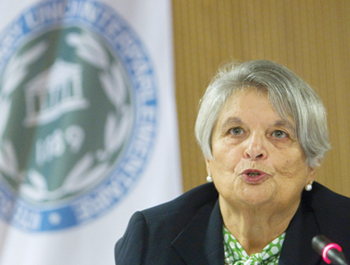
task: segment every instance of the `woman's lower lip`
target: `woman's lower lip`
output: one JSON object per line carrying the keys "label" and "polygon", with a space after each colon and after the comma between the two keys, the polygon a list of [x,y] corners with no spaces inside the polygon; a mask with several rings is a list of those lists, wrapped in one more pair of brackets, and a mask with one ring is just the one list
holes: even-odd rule
{"label": "woman's lower lip", "polygon": [[262,174],[255,176],[250,176],[247,174],[243,174],[241,175],[245,182],[252,184],[258,184],[264,181],[269,175],[267,174]]}

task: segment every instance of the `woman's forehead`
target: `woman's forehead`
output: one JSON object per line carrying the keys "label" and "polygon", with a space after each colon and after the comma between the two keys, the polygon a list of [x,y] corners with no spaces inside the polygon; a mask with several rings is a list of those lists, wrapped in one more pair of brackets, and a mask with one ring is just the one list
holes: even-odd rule
{"label": "woman's forehead", "polygon": [[250,112],[256,113],[260,116],[264,117],[264,114],[270,114],[270,116],[274,116],[274,118],[279,125],[286,125],[290,126],[294,128],[295,123],[293,117],[290,115],[281,115],[273,105],[266,89],[264,89],[253,87],[245,87],[235,91],[229,96],[219,114],[219,119],[225,123],[233,121],[240,121],[240,123],[245,122],[241,118],[233,114],[236,113],[246,114]]}

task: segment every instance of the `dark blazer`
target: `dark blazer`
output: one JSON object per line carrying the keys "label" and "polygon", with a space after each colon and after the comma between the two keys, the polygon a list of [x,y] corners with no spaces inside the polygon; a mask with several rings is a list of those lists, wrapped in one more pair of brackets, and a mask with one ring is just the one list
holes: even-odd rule
{"label": "dark blazer", "polygon": [[[136,213],[132,216],[125,234],[117,243],[115,247],[115,259],[117,265],[186,265],[224,265],[224,253],[222,229],[223,223],[218,202],[218,194],[213,184],[209,183],[198,187],[184,194],[172,201],[156,207]],[[286,237],[283,245],[279,265],[307,265],[326,264],[312,248],[311,243],[312,238],[316,235],[322,234],[342,246],[344,254],[350,259],[350,199],[335,193],[315,182],[311,192],[303,191],[301,203],[286,232]]]}

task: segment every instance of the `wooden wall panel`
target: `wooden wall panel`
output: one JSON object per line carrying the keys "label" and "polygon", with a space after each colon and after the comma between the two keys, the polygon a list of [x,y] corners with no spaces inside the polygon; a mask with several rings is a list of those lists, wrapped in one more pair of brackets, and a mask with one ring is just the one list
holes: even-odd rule
{"label": "wooden wall panel", "polygon": [[205,182],[206,173],[204,161],[200,150],[195,141],[194,132],[194,125],[198,108],[198,103],[211,79],[221,64],[233,60],[269,59],[281,63],[295,72],[311,85],[322,98],[328,111],[332,148],[317,174],[317,180],[334,190],[350,197],[350,112],[349,107],[350,75],[349,71],[350,47],[350,1],[346,0],[331,1],[327,0],[214,0],[173,0],[174,43],[176,91],[179,125],[184,191]]}

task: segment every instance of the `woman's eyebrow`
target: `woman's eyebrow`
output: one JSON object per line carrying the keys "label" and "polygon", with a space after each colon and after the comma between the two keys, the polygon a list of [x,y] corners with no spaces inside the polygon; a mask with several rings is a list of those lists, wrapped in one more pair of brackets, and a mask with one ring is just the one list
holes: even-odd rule
{"label": "woman's eyebrow", "polygon": [[221,127],[224,128],[228,126],[226,125],[233,124],[239,124],[237,125],[243,124],[242,120],[240,118],[236,117],[229,117],[222,125]]}
{"label": "woman's eyebrow", "polygon": [[285,127],[290,130],[294,132],[295,132],[296,129],[291,122],[283,120],[277,120],[274,125],[274,126],[278,126]]}

